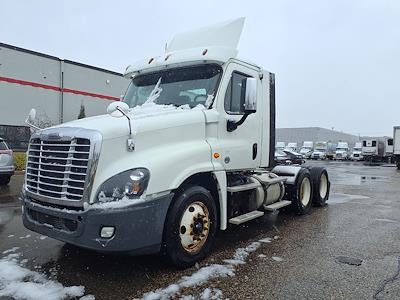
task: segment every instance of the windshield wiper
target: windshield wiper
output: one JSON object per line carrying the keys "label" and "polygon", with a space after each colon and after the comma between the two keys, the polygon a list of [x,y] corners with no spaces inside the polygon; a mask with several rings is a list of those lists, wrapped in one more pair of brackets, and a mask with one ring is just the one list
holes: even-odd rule
{"label": "windshield wiper", "polygon": [[159,97],[161,92],[162,92],[162,88],[160,88],[161,81],[162,77],[160,77],[156,84],[154,88],[151,92],[149,96],[145,102],[145,104],[152,103]]}

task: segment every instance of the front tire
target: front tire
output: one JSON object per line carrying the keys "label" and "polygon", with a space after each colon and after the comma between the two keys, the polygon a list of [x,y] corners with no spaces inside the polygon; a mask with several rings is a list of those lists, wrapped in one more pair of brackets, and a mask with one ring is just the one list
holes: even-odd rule
{"label": "front tire", "polygon": [[197,262],[205,258],[210,252],[214,241],[217,228],[217,211],[215,202],[210,192],[202,186],[187,186],[180,191],[176,196],[169,210],[165,226],[164,239],[167,254],[173,264],[176,266],[185,268],[193,265]]}
{"label": "front tire", "polygon": [[297,213],[302,215],[307,213],[310,211],[312,204],[313,187],[309,170],[305,168],[303,168],[300,170],[294,185],[286,185],[287,191],[287,198],[291,200],[292,203],[292,207]]}

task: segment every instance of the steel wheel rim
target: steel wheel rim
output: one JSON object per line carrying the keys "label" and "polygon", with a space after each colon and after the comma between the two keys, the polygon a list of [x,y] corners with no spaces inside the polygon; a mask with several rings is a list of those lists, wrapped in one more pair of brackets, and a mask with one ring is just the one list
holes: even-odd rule
{"label": "steel wheel rim", "polygon": [[208,237],[210,225],[210,221],[209,212],[205,204],[199,201],[197,201],[190,204],[186,209],[181,219],[179,228],[179,232],[181,244],[184,249],[188,252],[192,253],[199,252],[203,246],[206,241]]}
{"label": "steel wheel rim", "polygon": [[320,196],[322,199],[325,199],[326,196],[328,191],[328,181],[327,177],[325,173],[324,172],[321,176],[320,181],[320,186],[319,190]]}
{"label": "steel wheel rim", "polygon": [[302,182],[300,188],[300,200],[303,205],[303,206],[307,206],[311,199],[311,184],[309,178],[305,177]]}

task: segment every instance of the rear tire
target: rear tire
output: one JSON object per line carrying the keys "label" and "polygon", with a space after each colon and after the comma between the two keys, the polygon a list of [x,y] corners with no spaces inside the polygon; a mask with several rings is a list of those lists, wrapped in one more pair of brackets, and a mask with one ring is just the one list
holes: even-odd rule
{"label": "rear tire", "polygon": [[186,268],[205,258],[210,252],[214,241],[217,228],[217,211],[215,202],[210,192],[202,186],[187,186],[180,191],[176,196],[169,210],[165,226],[164,239],[167,254],[173,264],[178,267]]}
{"label": "rear tire", "polygon": [[325,206],[326,202],[329,198],[330,187],[330,183],[327,171],[324,167],[310,167],[309,169],[311,177],[313,188],[313,204],[316,206]]}
{"label": "rear tire", "polygon": [[294,211],[302,215],[308,213],[310,210],[312,205],[313,185],[311,180],[311,176],[309,170],[303,167],[299,172],[296,181],[294,185],[286,185],[287,194],[286,198],[292,202],[291,206]]}
{"label": "rear tire", "polygon": [[0,176],[0,186],[5,186],[9,184],[11,177],[12,176],[4,175],[2,176]]}

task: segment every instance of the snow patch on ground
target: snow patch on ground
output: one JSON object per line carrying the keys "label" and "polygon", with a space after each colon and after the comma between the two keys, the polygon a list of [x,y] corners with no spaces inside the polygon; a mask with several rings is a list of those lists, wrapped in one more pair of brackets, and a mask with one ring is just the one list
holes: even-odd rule
{"label": "snow patch on ground", "polygon": [[10,234],[12,235],[8,235],[8,238],[14,237],[16,235]]}
{"label": "snow patch on ground", "polygon": [[[201,285],[214,278],[231,277],[235,275],[235,267],[246,263],[246,260],[251,253],[254,252],[262,245],[263,241],[268,241],[269,244],[272,240],[271,238],[265,238],[258,241],[253,242],[244,247],[236,249],[235,253],[232,259],[226,259],[222,261],[226,264],[214,264],[200,268],[191,275],[189,276],[183,276],[181,279],[165,288],[145,293],[142,298],[142,300],[146,300],[169,299],[175,297],[180,294],[183,289]],[[201,299],[221,299],[222,295],[221,291],[217,289],[208,289],[210,288],[204,290],[200,298]],[[192,299],[199,299],[199,298],[192,295],[181,296],[181,299],[189,300]]]}
{"label": "snow patch on ground", "polygon": [[379,222],[394,223],[398,223],[398,221],[389,219],[381,218],[377,218],[374,220]]}
{"label": "snow patch on ground", "polygon": [[266,255],[262,254],[259,254],[258,257],[261,258],[266,258]]}
{"label": "snow patch on ground", "polygon": [[47,237],[42,235],[38,238],[41,240],[43,240],[47,238]]}
{"label": "snow patch on ground", "polygon": [[283,258],[276,256],[272,256],[272,260],[279,262],[283,261]]}
{"label": "snow patch on ground", "polygon": [[329,196],[328,204],[340,204],[349,202],[353,200],[364,199],[369,199],[369,197],[362,195],[355,195],[338,193],[334,193]]}
{"label": "snow patch on ground", "polygon": [[[18,263],[19,253],[13,253],[0,259],[0,297],[11,297],[17,299],[36,300],[40,300],[44,299],[49,300],[59,300],[68,298],[79,297],[84,294],[84,286],[78,286],[64,287],[61,283],[50,280],[42,274],[30,270],[25,267],[23,262],[28,262],[24,260]],[[93,300],[94,296],[88,294],[84,300]],[[7,253],[15,251],[15,247],[5,251]]]}
{"label": "snow patch on ground", "polygon": [[19,249],[21,248],[19,247],[13,247],[13,248],[6,250],[1,253],[5,254],[9,254],[8,253],[14,252]]}
{"label": "snow patch on ground", "polygon": [[29,238],[32,236],[29,234],[25,235],[27,236],[19,237],[19,239],[24,239]]}

